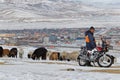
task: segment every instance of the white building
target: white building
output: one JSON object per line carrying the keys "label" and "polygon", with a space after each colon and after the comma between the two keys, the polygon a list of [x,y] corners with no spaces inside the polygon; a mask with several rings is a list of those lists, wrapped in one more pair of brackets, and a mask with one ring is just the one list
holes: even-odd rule
{"label": "white building", "polygon": [[44,36],[43,41],[45,44],[49,43],[49,37],[45,37]]}
{"label": "white building", "polygon": [[71,39],[76,39],[78,37],[76,33],[71,33],[70,36]]}

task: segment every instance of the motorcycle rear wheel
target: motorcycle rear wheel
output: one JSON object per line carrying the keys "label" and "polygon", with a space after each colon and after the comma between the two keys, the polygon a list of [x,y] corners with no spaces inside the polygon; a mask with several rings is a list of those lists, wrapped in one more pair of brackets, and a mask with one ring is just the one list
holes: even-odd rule
{"label": "motorcycle rear wheel", "polygon": [[79,58],[78,61],[79,65],[82,66],[86,66],[87,63],[86,60]]}

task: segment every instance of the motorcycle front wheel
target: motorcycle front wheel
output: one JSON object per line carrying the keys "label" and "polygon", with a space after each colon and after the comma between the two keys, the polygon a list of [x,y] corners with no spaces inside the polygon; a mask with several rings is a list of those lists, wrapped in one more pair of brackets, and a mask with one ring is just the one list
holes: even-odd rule
{"label": "motorcycle front wheel", "polygon": [[113,60],[110,55],[103,55],[99,57],[98,56],[98,61],[97,62],[100,67],[111,67],[112,63],[113,65]]}

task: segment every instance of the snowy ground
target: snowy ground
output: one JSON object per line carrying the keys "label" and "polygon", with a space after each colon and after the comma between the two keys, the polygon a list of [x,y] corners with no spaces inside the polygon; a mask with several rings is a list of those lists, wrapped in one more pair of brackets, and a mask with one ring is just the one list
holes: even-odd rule
{"label": "snowy ground", "polygon": [[[0,80],[120,80],[120,57],[119,51],[110,51],[109,53],[117,57],[117,62],[109,68],[91,67],[83,67],[79,66],[77,62],[73,61],[69,62],[65,61],[61,62],[62,61],[51,61],[47,60],[45,61],[39,60],[35,61],[26,58],[26,55],[30,50],[34,50],[35,49],[31,47],[24,47],[24,51],[26,54],[24,54],[24,58],[22,59],[16,58],[18,59],[8,58],[0,58]],[[2,46],[5,48],[10,48],[12,47]]]}
{"label": "snowy ground", "polygon": [[[1,58],[0,61],[1,62],[0,65],[0,80],[120,80],[120,74],[118,73],[114,73],[98,72],[91,72],[91,70],[120,70],[120,63],[117,63],[110,68],[91,67],[80,67],[77,62],[69,62],[63,61],[65,62],[55,61],[36,61],[25,59],[19,59],[5,58]],[[119,67],[114,67],[117,66]]]}

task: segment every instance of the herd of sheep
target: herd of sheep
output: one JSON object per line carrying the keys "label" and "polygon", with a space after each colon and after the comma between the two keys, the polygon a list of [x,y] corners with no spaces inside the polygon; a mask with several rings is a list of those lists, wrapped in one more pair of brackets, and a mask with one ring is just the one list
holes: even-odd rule
{"label": "herd of sheep", "polygon": [[[70,53],[63,51],[64,52],[59,52],[55,51],[57,52],[49,51],[45,48],[43,47],[39,47],[41,48],[38,48],[33,51],[31,51],[27,53],[27,56],[30,60],[30,58],[34,60],[41,60],[39,59],[44,60],[48,59],[51,60],[61,60],[59,61],[65,60],[69,61],[72,60],[76,61],[79,54],[79,51],[68,52]],[[7,49],[3,49],[1,46],[0,49],[0,57],[10,57],[17,58],[18,55],[20,57],[18,58],[23,58],[24,51],[21,47],[19,50],[17,48]]]}

